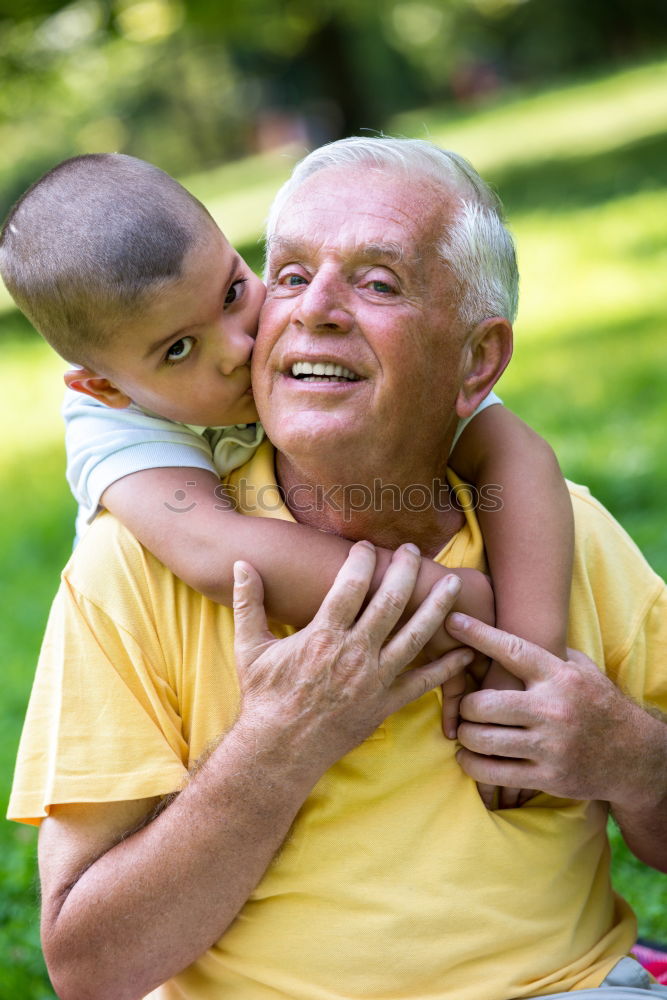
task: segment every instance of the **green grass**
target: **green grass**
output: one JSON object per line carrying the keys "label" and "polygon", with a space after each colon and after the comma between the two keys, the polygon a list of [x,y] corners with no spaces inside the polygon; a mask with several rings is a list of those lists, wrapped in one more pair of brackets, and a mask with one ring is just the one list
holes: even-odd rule
{"label": "green grass", "polygon": [[[522,271],[522,303],[514,360],[500,387],[506,402],[552,441],[568,477],[587,483],[631,533],[659,573],[667,574],[667,546],[665,429],[667,425],[667,312],[664,289],[667,270],[667,190],[662,182],[667,154],[667,61],[539,94],[515,95],[466,117],[431,108],[396,122],[396,133],[431,136],[471,157],[502,192],[517,240]],[[3,806],[48,605],[70,547],[74,508],[63,479],[64,461],[59,413],[61,364],[16,314],[6,310],[0,317],[3,363],[0,369],[0,412],[4,434],[0,454],[0,593],[4,615],[0,643],[4,674],[0,714]],[[33,830],[0,823],[0,996],[40,1000],[52,997],[38,950]],[[188,180],[192,187],[210,206],[229,235],[258,265],[258,236],[272,193],[290,168],[289,156],[238,163]],[[667,942],[667,880],[634,860],[612,828],[615,876],[619,889],[637,909],[641,935]]]}

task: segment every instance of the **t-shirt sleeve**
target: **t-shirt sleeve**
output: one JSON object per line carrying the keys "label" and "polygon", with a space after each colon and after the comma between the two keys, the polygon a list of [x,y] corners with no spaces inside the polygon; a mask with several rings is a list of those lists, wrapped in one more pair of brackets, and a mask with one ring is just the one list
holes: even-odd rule
{"label": "t-shirt sleeve", "polygon": [[163,795],[180,788],[187,773],[187,747],[182,735],[177,699],[158,640],[152,640],[146,627],[141,642],[129,631],[115,622],[95,603],[78,593],[65,578],[52,605],[21,740],[8,812],[8,818],[35,824],[45,817],[53,804],[132,800]]}
{"label": "t-shirt sleeve", "polygon": [[477,415],[490,406],[498,404],[502,405],[502,400],[494,392],[490,392],[482,401],[472,414],[468,417],[460,420],[455,433],[451,448],[453,450],[459,439],[463,431],[466,427]]}
{"label": "t-shirt sleeve", "polygon": [[80,508],[79,528],[93,518],[98,511],[102,494],[113,483],[131,473],[151,468],[190,467],[216,472],[209,442],[193,428],[147,413],[133,405],[123,409],[109,407],[83,394],[67,389],[63,407],[67,461],[67,480]]}
{"label": "t-shirt sleeve", "polygon": [[667,589],[663,587],[649,606],[645,615],[641,620],[630,647],[613,672],[614,678],[619,687],[645,707],[656,709],[662,713],[667,721]]}
{"label": "t-shirt sleeve", "polygon": [[[587,653],[610,677],[619,688],[640,704],[667,713],[667,585],[651,568],[634,542],[603,506],[583,487],[569,483],[575,518],[575,554],[570,605],[570,630],[568,645]],[[594,608],[596,628],[586,624],[581,608]]]}

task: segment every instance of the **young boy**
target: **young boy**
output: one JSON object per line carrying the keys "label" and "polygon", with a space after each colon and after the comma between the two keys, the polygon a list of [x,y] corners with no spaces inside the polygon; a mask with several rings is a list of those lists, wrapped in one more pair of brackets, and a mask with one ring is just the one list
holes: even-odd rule
{"label": "young boy", "polygon": [[[13,298],[35,326],[64,358],[78,366],[64,375],[70,391],[65,405],[70,483],[88,521],[101,506],[118,516],[143,544],[191,586],[219,603],[231,604],[233,563],[242,557],[255,566],[263,579],[268,613],[274,619],[301,627],[313,617],[351,545],[344,539],[283,520],[240,516],[221,491],[220,477],[249,458],[263,440],[251,392],[249,364],[265,288],[229,244],[204,207],[173,179],[147,163],[115,153],[77,157],[59,165],[34,184],[11,211],[0,238],[0,271]],[[486,405],[460,431],[451,456],[452,467],[484,497],[486,487],[494,487],[499,509],[479,510],[495,590],[497,625],[563,655],[565,646],[572,540],[570,501],[556,462],[548,445],[501,405]],[[487,620],[493,612],[486,578],[463,569],[459,607]],[[453,739],[462,684],[457,678],[444,692],[444,730]],[[444,571],[424,558],[414,600],[418,603]],[[517,682],[494,664],[485,677],[485,686],[517,686]],[[443,630],[433,647],[438,655],[454,645]],[[380,579],[392,554],[379,549],[376,579]],[[345,377],[335,372],[312,372],[310,377]]]}

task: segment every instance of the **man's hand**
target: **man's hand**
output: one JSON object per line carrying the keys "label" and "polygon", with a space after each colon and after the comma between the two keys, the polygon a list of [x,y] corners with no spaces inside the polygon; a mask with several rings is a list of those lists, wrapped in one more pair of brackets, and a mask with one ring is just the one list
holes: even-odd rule
{"label": "man's hand", "polygon": [[536,788],[558,797],[614,801],[625,798],[636,774],[636,764],[628,752],[635,740],[636,711],[645,714],[619,691],[584,654],[572,651],[567,662],[528,642],[455,613],[446,620],[449,632],[495,659],[525,684],[525,690],[482,690],[466,695],[461,704],[462,722],[457,733],[463,749],[457,755],[464,770],[477,781],[517,788]]}
{"label": "man's hand", "polygon": [[277,732],[281,748],[292,764],[297,757],[318,776],[341,757],[368,737],[389,715],[461,672],[474,656],[469,649],[456,649],[432,662],[402,672],[416,658],[452,608],[461,585],[459,579],[451,574],[437,583],[415,613],[394,633],[413,591],[421,563],[416,547],[405,545],[397,550],[382,582],[365,609],[361,612],[375,567],[375,549],[367,542],[356,543],[313,621],[299,633],[278,641],[269,632],[262,602],[262,582],[249,563],[237,563],[234,607],[236,627],[236,656],[242,695],[241,713],[237,726],[252,740],[257,754],[270,747],[275,754]]}
{"label": "man's hand", "polygon": [[558,797],[608,801],[630,848],[646,863],[663,870],[667,867],[667,845],[664,832],[667,827],[667,723],[630,700],[582,653],[568,649],[568,660],[562,660],[537,646],[463,615],[451,614],[446,625],[452,635],[494,659],[525,683],[525,690],[481,690],[463,697],[458,737],[463,747],[456,755],[463,770],[477,782],[519,788],[536,788]]}

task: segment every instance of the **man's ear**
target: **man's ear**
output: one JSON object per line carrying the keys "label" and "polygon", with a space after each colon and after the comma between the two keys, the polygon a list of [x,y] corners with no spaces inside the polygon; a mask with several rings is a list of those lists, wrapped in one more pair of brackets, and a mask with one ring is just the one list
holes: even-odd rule
{"label": "man's ear", "polygon": [[67,387],[78,392],[89,395],[100,402],[110,407],[117,408],[124,408],[130,405],[131,399],[105,377],[101,376],[86,368],[69,369],[64,374],[64,380]]}
{"label": "man's ear", "polygon": [[462,419],[471,415],[495,384],[511,359],[513,346],[512,327],[507,319],[500,317],[493,317],[483,321],[470,332],[464,350],[463,380],[456,401],[456,410],[458,417]]}

